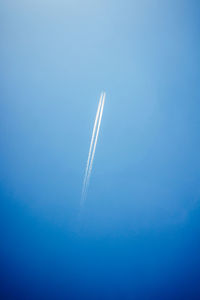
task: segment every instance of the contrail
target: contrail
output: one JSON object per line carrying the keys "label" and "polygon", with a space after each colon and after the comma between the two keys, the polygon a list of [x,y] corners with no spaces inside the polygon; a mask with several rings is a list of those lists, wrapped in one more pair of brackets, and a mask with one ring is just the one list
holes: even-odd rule
{"label": "contrail", "polygon": [[97,123],[99,116],[101,105],[103,94],[102,92],[100,98],[97,111],[96,115],[93,129],[92,136],[90,144],[89,152],[87,162],[85,173],[83,184],[82,193],[82,199],[85,191],[85,187],[88,173],[89,167],[91,156],[94,140],[97,124]]}
{"label": "contrail", "polygon": [[92,169],[93,162],[96,149],[97,142],[100,128],[102,116],[104,107],[105,97],[105,93],[104,93],[102,102],[100,114],[99,119],[96,135],[94,145],[92,154],[90,163],[89,168],[86,184],[86,192],[87,190],[87,186],[88,188],[91,173]]}
{"label": "contrail", "polygon": [[91,173],[92,169],[93,162],[96,148],[98,138],[100,127],[103,112],[105,97],[105,92],[103,93],[101,93],[101,97],[100,98],[98,107],[97,111],[94,125],[92,135],[89,151],[88,157],[85,174],[83,184],[81,201],[81,205],[83,204],[86,196],[88,186]]}
{"label": "contrail", "polygon": [[[105,94],[106,93],[102,93],[101,96],[95,120],[92,137],[91,141],[90,148],[89,152],[87,165],[85,175],[83,186],[81,202],[82,205],[84,201],[86,196],[89,179],[91,172],[93,160],[97,142],[100,126],[103,111],[102,108],[102,100],[104,104]],[[97,127],[97,132],[96,130]],[[94,140],[95,137],[95,142]],[[98,126],[97,124],[98,122]]]}

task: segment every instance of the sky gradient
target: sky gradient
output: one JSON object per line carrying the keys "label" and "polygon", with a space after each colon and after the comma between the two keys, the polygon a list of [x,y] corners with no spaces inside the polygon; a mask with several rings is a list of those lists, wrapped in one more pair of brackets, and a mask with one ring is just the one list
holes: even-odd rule
{"label": "sky gradient", "polygon": [[[0,298],[4,300],[31,299],[200,299],[200,260],[200,103],[200,5],[198,0],[159,1],[155,0],[103,0],[99,1],[61,0],[23,0],[15,1],[7,0],[0,3],[1,26],[0,71],[0,215],[1,230],[0,265]],[[82,185],[94,120],[102,89],[107,93],[102,121],[87,198],[80,217],[80,205]]]}

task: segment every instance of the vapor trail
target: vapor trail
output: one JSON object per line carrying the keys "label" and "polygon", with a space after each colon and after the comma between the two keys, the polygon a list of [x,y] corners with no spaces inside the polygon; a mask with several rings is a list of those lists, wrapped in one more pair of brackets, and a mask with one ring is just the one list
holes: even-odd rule
{"label": "vapor trail", "polygon": [[82,192],[81,203],[83,203],[85,197],[87,182],[89,168],[91,160],[92,151],[94,144],[94,140],[96,132],[97,125],[98,119],[99,121],[99,116],[101,108],[102,100],[104,93],[101,93],[101,94],[100,98],[96,115],[93,129],[91,141],[89,151],[87,162],[85,173],[83,184]]}
{"label": "vapor trail", "polygon": [[103,113],[105,98],[106,94],[104,92],[103,97],[101,108],[98,124],[97,130],[96,134],[95,139],[93,150],[91,157],[90,166],[89,164],[89,169],[87,177],[86,182],[85,192],[87,192],[87,190],[89,183],[90,178],[93,164],[94,157],[95,155],[96,147],[98,139],[100,127]]}

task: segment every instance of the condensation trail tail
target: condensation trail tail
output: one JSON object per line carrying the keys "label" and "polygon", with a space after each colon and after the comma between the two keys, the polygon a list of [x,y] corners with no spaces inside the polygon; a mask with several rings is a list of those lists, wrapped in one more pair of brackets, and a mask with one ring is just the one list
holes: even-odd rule
{"label": "condensation trail tail", "polygon": [[90,166],[91,159],[93,146],[94,146],[94,141],[96,133],[97,125],[98,123],[101,110],[103,95],[104,97],[104,93],[101,93],[101,94],[100,98],[96,115],[93,129],[91,141],[89,151],[87,162],[85,173],[83,184],[82,190],[81,203],[85,202],[84,201],[85,196],[86,192],[87,181],[89,168]]}

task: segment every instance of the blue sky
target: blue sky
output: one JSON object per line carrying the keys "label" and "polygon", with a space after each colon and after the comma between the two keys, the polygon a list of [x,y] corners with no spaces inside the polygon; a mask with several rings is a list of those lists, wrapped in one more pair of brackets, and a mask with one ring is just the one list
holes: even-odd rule
{"label": "blue sky", "polygon": [[[0,112],[0,164],[0,182],[2,245],[0,254],[1,270],[1,294],[7,299],[43,299],[45,294],[46,299],[166,299],[182,299],[185,294],[191,299],[199,298],[200,292],[198,285],[199,253],[200,141],[200,94],[199,90],[200,40],[199,36],[200,20],[200,6],[198,1],[146,1],[100,1],[58,0],[10,1],[0,3],[1,18],[0,81],[1,93]],[[106,101],[88,195],[80,220],[78,219],[82,184],[93,125],[101,90],[106,90]]]}

